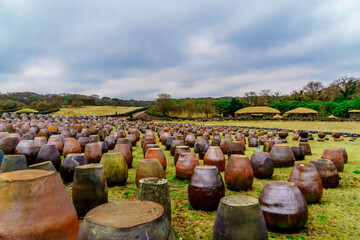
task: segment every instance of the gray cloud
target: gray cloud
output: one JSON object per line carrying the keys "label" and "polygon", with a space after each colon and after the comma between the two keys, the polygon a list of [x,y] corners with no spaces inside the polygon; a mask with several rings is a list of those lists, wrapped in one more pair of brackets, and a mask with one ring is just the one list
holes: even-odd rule
{"label": "gray cloud", "polygon": [[360,33],[359,17],[360,4],[355,1],[297,2],[275,1],[223,1],[219,2],[199,1],[181,1],[177,2],[163,1],[103,1],[100,5],[99,1],[17,1],[5,0],[0,2],[0,91],[34,91],[42,93],[74,92],[122,98],[145,99],[155,98],[158,92],[167,92],[176,97],[241,95],[247,91],[257,91],[267,88],[285,93],[301,87],[311,80],[327,83],[343,75],[359,76],[358,54]]}

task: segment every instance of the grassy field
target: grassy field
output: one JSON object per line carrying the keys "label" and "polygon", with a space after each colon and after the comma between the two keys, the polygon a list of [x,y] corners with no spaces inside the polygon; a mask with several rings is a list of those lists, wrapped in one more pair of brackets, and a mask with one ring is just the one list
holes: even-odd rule
{"label": "grassy field", "polygon": [[126,113],[140,108],[138,107],[131,107],[111,106],[85,106],[81,107],[61,108],[60,111],[54,113],[54,114],[59,115],[65,115],[63,116],[70,115],[68,116],[77,115],[90,115],[99,116],[110,115],[114,115],[115,113],[120,114]]}
{"label": "grassy field", "polygon": [[360,133],[360,121],[354,122],[356,121],[350,122],[332,122],[310,121],[290,121],[272,120],[270,121],[218,121],[208,122],[188,121],[188,123],[200,124],[211,125],[219,125],[240,126],[259,127],[278,128],[301,129],[309,130],[326,131],[334,131],[343,132]]}
{"label": "grassy field", "polygon": [[[309,218],[305,228],[299,232],[290,234],[273,232],[269,231],[269,239],[360,239],[360,175],[353,172],[360,169],[360,151],[359,142],[349,142],[348,139],[339,143],[332,140],[324,142],[316,142],[316,136],[314,141],[310,141],[312,152],[312,156],[307,156],[304,162],[308,162],[309,160],[319,158],[325,148],[336,147],[345,147],[349,156],[349,161],[345,166],[344,172],[340,173],[341,178],[339,187],[335,189],[324,189],[323,196],[320,203],[309,205]],[[210,212],[195,210],[189,205],[187,191],[189,181],[176,179],[174,162],[170,152],[165,150],[165,146],[161,146],[164,150],[167,160],[167,166],[166,173],[171,195],[172,211],[172,225],[178,238],[187,239],[212,239],[213,228],[216,216],[216,211]],[[143,159],[143,153],[139,141],[137,146],[133,148],[133,155],[134,157],[133,166],[129,171],[128,181],[126,185],[109,188],[109,201],[116,202],[136,199],[137,188],[135,184],[136,167],[138,166],[139,161]],[[292,168],[276,168],[274,174],[270,180],[264,180],[254,179],[253,187],[251,190],[238,192],[232,191],[226,189],[225,196],[234,195],[248,195],[258,198],[267,182],[269,181],[282,180],[287,181],[291,172]],[[291,140],[292,134],[288,137],[289,145],[296,146],[300,143]],[[246,155],[250,157],[255,148],[247,148]],[[69,194],[71,197],[71,183],[67,188]],[[285,124],[282,127],[290,127]],[[223,171],[220,175],[224,176]]]}

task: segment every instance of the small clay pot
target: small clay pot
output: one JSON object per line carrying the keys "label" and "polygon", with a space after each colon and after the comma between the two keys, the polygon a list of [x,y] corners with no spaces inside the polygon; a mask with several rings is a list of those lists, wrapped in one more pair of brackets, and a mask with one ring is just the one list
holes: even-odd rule
{"label": "small clay pot", "polygon": [[199,159],[203,160],[205,155],[208,150],[210,146],[210,144],[208,143],[198,143],[197,145],[198,147]]}
{"label": "small clay pot", "polygon": [[86,144],[89,143],[90,143],[90,141],[88,137],[82,137],[78,138],[78,140],[80,144],[81,148],[81,152],[84,152]]}
{"label": "small clay pot", "polygon": [[117,186],[115,185],[121,186],[126,184],[126,181],[128,177],[128,167],[126,162],[122,154],[120,153],[104,153],[102,156],[100,163],[104,166],[105,175],[106,177],[106,181],[108,186]]}
{"label": "small clay pot", "polygon": [[207,151],[204,157],[204,165],[213,165],[217,167],[218,167],[219,171],[224,171],[225,169],[225,163],[226,165],[225,157],[220,148],[221,147],[215,146],[210,146]]}
{"label": "small clay pot", "polygon": [[121,138],[117,139],[117,140],[116,144],[126,144],[129,146],[131,153],[132,151],[132,145],[130,139],[126,138]]}
{"label": "small clay pot", "polygon": [[230,156],[227,166],[225,170],[225,182],[228,189],[233,191],[246,190],[252,187],[254,176],[253,170],[248,157],[244,155],[240,155],[234,154]]}
{"label": "small clay pot", "polygon": [[325,149],[321,157],[323,159],[328,159],[332,161],[337,169],[338,172],[343,172],[344,166],[344,159],[341,150],[340,150],[337,148],[327,148],[329,149]]}
{"label": "small clay pot", "polygon": [[184,141],[182,140],[173,140],[171,144],[170,151],[171,155],[173,156],[175,155],[175,151],[177,146],[185,146]]}
{"label": "small clay pot", "polygon": [[252,147],[258,147],[259,143],[258,144],[258,139],[256,138],[249,138],[249,142],[248,143],[249,145],[247,146]]}
{"label": "small clay pot", "polygon": [[136,177],[135,181],[138,188],[139,184],[139,180],[143,178],[154,177],[156,177],[166,179],[166,175],[164,170],[162,166],[158,160],[156,159],[144,159],[140,161],[138,167],[137,166]]}
{"label": "small clay pot", "polygon": [[307,155],[311,155],[312,153],[311,148],[309,143],[305,142],[300,142],[299,145],[301,148],[302,146],[304,150],[304,154]]}
{"label": "small clay pot", "polygon": [[14,171],[23,170],[27,169],[27,163],[26,159],[24,155],[5,155],[2,160],[1,167],[2,173]]}
{"label": "small clay pot", "polygon": [[166,150],[170,150],[172,143],[173,140],[174,142],[175,138],[175,137],[170,136],[168,137],[167,138],[165,143],[166,149]]}
{"label": "small clay pot", "polygon": [[113,136],[106,136],[104,142],[105,140],[106,145],[107,143],[108,150],[113,150],[116,144],[116,138]]}
{"label": "small clay pot", "polygon": [[176,166],[178,159],[181,154],[182,153],[191,152],[191,151],[189,146],[177,146],[175,150],[174,159],[174,165]]}
{"label": "small clay pot", "polygon": [[312,160],[308,163],[311,163],[315,165],[322,181],[323,188],[336,188],[339,184],[339,180],[340,178],[337,170],[333,162],[327,159],[315,159],[317,160]]}
{"label": "small clay pot", "polygon": [[116,144],[114,148],[113,152],[117,152],[122,153],[126,162],[127,162],[128,168],[130,168],[132,167],[133,157],[130,148],[128,144]]}
{"label": "small clay pot", "polygon": [[14,154],[15,152],[16,147],[20,141],[20,139],[19,137],[9,136],[5,136],[7,137],[0,138],[0,150],[2,150],[3,151],[5,155]]}
{"label": "small clay pot", "polygon": [[304,227],[307,222],[308,218],[308,209],[306,201],[298,187],[293,183],[282,181],[272,181],[267,183],[262,192],[259,198],[260,205],[268,228],[278,231],[283,232],[290,232],[297,231]]}
{"label": "small clay pot", "polygon": [[275,144],[270,152],[271,159],[272,159],[274,163],[274,167],[289,167],[294,166],[295,160],[295,158],[293,153],[290,148],[287,144]]}
{"label": "small clay pot", "polygon": [[307,203],[316,203],[320,201],[323,192],[323,188],[322,181],[318,172],[315,166],[311,163],[296,163],[290,175],[289,182],[294,182],[302,193]]}
{"label": "small clay pot", "polygon": [[100,205],[108,202],[108,191],[107,187],[105,174],[103,165],[99,164],[88,164],[76,167],[75,170],[72,191],[72,195],[73,203],[77,212],[78,216],[85,216],[85,214],[93,208]]}
{"label": "small clay pot", "polygon": [[156,159],[160,162],[165,172],[167,165],[166,156],[161,148],[149,148],[146,153],[144,158],[147,159]]}
{"label": "small clay pot", "polygon": [[34,144],[40,148],[41,148],[41,146],[47,143],[47,138],[45,137],[35,137],[34,140]]}
{"label": "small clay pot", "polygon": [[15,152],[15,154],[20,155],[25,155],[27,162],[28,165],[31,165],[36,163],[36,160],[40,147],[34,144],[33,140],[21,140],[16,147]]}
{"label": "small clay pot", "polygon": [[148,149],[153,148],[159,148],[161,147],[157,144],[147,144],[145,148],[145,150],[143,154],[145,156]]}
{"label": "small clay pot", "polygon": [[79,141],[75,139],[71,140],[69,140],[65,142],[63,150],[63,155],[66,157],[68,154],[73,153],[81,153],[81,146]]}
{"label": "small clay pot", "polygon": [[89,137],[89,141],[92,143],[100,141],[100,139],[99,135],[90,135]]}
{"label": "small clay pot", "polygon": [[63,239],[76,240],[79,230],[79,226],[76,212],[64,186],[55,171],[33,170],[24,170],[0,174],[0,205],[3,209],[6,205],[6,211],[0,211],[0,235],[2,239],[51,239],[58,240]]}
{"label": "small clay pot", "polygon": [[228,154],[229,146],[230,148],[231,139],[222,139],[220,143],[220,148],[225,156],[225,154]]}
{"label": "small clay pot", "polygon": [[48,144],[50,145],[51,144],[55,145],[58,150],[60,154],[62,154],[64,145],[63,140],[61,135],[51,135],[47,143]]}
{"label": "small clay pot", "polygon": [[220,146],[221,139],[219,135],[215,135],[217,136],[214,136],[211,142],[211,146]]}
{"label": "small clay pot", "polygon": [[75,169],[78,165],[79,166],[87,164],[87,162],[86,157],[82,154],[68,154],[65,158],[61,165],[60,170],[60,175],[64,182],[67,183],[73,182],[73,180]]}
{"label": "small clay pot", "polygon": [[194,147],[196,139],[196,138],[193,134],[189,134],[187,135],[186,136],[184,142],[186,146],[188,146],[192,148],[193,147]]}
{"label": "small clay pot", "polygon": [[305,158],[304,148],[300,146],[293,146],[292,145],[291,150],[293,153],[296,161],[300,160],[304,160]]}
{"label": "small clay pot", "polygon": [[86,144],[84,154],[89,164],[90,163],[99,163],[101,159],[102,155],[102,151],[100,146],[99,146],[97,142],[92,142],[94,143],[90,143]]}
{"label": "small clay pot", "polygon": [[194,168],[199,165],[200,165],[198,158],[197,158],[195,153],[187,152],[183,153],[181,153],[176,164],[176,177],[180,179],[190,179],[194,171]]}
{"label": "small clay pot", "polygon": [[189,201],[192,207],[199,210],[209,211],[216,210],[221,199],[225,194],[225,188],[223,180],[221,176],[217,167],[213,166],[203,165],[205,166],[196,166],[194,169],[194,173],[191,177],[188,187],[188,195]]}
{"label": "small clay pot", "polygon": [[42,145],[37,156],[36,163],[51,161],[54,166],[58,172],[60,170],[61,162],[61,157],[59,152],[55,145],[51,144],[44,144],[46,145]]}
{"label": "small clay pot", "polygon": [[287,143],[287,140],[286,139],[288,135],[288,132],[281,132],[278,134],[282,143]]}
{"label": "small clay pot", "polygon": [[261,209],[258,199],[249,196],[233,195],[226,197],[222,198],[218,207],[213,235],[213,240],[233,239],[254,240],[268,240],[268,234],[265,221]]}
{"label": "small clay pot", "polygon": [[255,152],[257,153],[253,153],[250,159],[250,161],[254,174],[255,178],[262,179],[271,178],[274,172],[274,164],[269,153],[265,152]]}
{"label": "small clay pot", "polygon": [[[233,141],[231,143],[230,141],[229,151],[228,149],[228,154],[229,158],[232,154],[239,154],[244,155],[245,153],[245,146],[242,142],[238,141]],[[242,137],[241,139],[243,139]]]}
{"label": "small clay pot", "polygon": [[147,144],[156,144],[156,141],[154,137],[145,137],[143,138],[142,147],[144,152],[145,152],[145,148]]}

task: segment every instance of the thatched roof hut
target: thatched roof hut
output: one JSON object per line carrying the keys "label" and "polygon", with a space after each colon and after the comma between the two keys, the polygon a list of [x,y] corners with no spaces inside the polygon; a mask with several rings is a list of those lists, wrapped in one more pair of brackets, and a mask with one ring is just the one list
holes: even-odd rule
{"label": "thatched roof hut", "polygon": [[349,115],[350,118],[353,119],[359,119],[360,117],[360,110],[352,110],[348,111]]}
{"label": "thatched roof hut", "polygon": [[337,119],[337,117],[333,115],[331,115],[326,118],[333,119]]}
{"label": "thatched roof hut", "polygon": [[27,108],[25,109],[21,109],[16,111],[16,113],[38,113],[39,111],[32,109]]}
{"label": "thatched roof hut", "polygon": [[279,114],[277,114],[272,118],[275,119],[282,119],[284,117]]}
{"label": "thatched roof hut", "polygon": [[303,107],[301,107],[285,112],[284,116],[289,117],[313,117],[318,115],[318,112],[312,109],[307,108]]}
{"label": "thatched roof hut", "polygon": [[248,107],[241,109],[240,109],[235,112],[235,116],[238,117],[248,117],[261,118],[266,116],[268,117],[272,117],[276,115],[276,114],[280,114],[280,111],[274,108],[263,106],[260,106],[256,107]]}

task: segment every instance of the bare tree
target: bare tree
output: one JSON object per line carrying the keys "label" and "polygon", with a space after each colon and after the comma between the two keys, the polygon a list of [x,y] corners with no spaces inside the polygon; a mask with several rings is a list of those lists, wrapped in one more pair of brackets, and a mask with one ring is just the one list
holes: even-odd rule
{"label": "bare tree", "polygon": [[157,110],[161,112],[164,116],[167,116],[170,111],[172,110],[174,105],[171,99],[171,95],[163,93],[159,93],[161,94],[158,94],[158,98],[156,100],[155,105]]}
{"label": "bare tree", "polygon": [[306,95],[308,95],[310,99],[315,100],[313,99],[317,99],[320,93],[324,88],[324,87],[321,82],[319,82],[309,81],[303,88],[303,90],[306,91]]}
{"label": "bare tree", "polygon": [[271,102],[271,90],[269,89],[264,89],[266,90],[261,90],[259,94],[260,94],[261,98],[262,101],[264,105],[269,105]]}
{"label": "bare tree", "polygon": [[248,104],[251,105],[256,105],[258,99],[257,99],[258,97],[256,93],[257,92],[250,91],[252,92],[247,92],[243,95],[245,95],[245,98]]}

